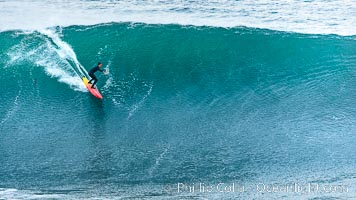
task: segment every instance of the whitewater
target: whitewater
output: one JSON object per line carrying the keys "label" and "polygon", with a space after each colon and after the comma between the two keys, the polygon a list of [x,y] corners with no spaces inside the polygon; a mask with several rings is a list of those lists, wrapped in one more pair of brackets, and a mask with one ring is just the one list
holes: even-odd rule
{"label": "whitewater", "polygon": [[295,0],[268,1],[264,0],[252,1],[245,0],[241,1],[233,0],[196,0],[192,1],[180,0],[151,0],[147,1],[141,0],[113,1],[109,0],[93,1],[78,0],[72,1],[67,0],[59,1],[43,1],[37,0],[11,1],[5,0],[0,2],[1,11],[0,26],[0,31],[19,29],[20,30],[36,30],[56,26],[85,25],[89,25],[112,22],[140,22],[152,24],[173,24],[206,26],[229,27],[243,26],[293,32],[313,34],[336,34],[345,36],[356,35],[356,4],[354,0],[338,0],[334,1],[316,0],[307,0],[303,1]]}

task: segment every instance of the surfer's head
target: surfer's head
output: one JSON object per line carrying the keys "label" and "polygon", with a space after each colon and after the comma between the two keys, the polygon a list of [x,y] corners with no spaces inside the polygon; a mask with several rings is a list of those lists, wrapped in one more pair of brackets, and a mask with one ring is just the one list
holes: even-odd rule
{"label": "surfer's head", "polygon": [[100,67],[102,67],[102,63],[100,61],[97,66]]}

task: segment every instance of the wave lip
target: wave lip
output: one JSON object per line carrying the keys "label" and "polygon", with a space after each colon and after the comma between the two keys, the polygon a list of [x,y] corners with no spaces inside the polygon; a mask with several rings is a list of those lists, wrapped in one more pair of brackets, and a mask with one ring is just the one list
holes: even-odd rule
{"label": "wave lip", "polygon": [[243,1],[225,0],[221,1],[213,0],[208,1],[198,0],[186,2],[181,0],[145,1],[139,1],[133,0],[112,2],[108,0],[96,1],[58,1],[54,2],[34,0],[34,1],[27,0],[20,3],[7,0],[0,2],[0,11],[2,14],[0,21],[0,31],[19,29],[22,30],[36,30],[56,26],[85,25],[91,25],[110,22],[138,22],[154,24],[164,24],[201,25],[224,27],[231,27],[242,26],[303,33],[312,34],[336,34],[346,36],[356,35],[356,16],[356,5],[350,1],[346,1],[338,0],[331,2],[319,0],[315,1],[292,1],[282,0],[277,2],[262,0],[251,2],[247,0]]}

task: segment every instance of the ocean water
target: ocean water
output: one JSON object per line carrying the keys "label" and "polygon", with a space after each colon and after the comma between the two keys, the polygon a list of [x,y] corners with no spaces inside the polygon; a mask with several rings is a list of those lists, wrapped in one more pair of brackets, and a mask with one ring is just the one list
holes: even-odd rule
{"label": "ocean water", "polygon": [[[2,89],[0,99],[0,199],[352,199],[356,197],[356,126],[356,76],[355,1],[147,1],[125,1],[46,1],[0,1],[0,60]],[[80,68],[90,69],[100,60],[110,74],[98,74],[98,86],[105,99],[99,100],[90,95],[78,76]]]}

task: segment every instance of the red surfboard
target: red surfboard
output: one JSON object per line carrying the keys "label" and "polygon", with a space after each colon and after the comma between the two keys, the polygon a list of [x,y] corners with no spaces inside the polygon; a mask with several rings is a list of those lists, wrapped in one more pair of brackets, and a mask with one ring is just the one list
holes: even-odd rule
{"label": "red surfboard", "polygon": [[103,98],[101,94],[97,88],[95,87],[96,88],[91,88],[92,84],[87,83],[90,81],[85,77],[82,77],[83,82],[90,93],[97,98],[101,99]]}

